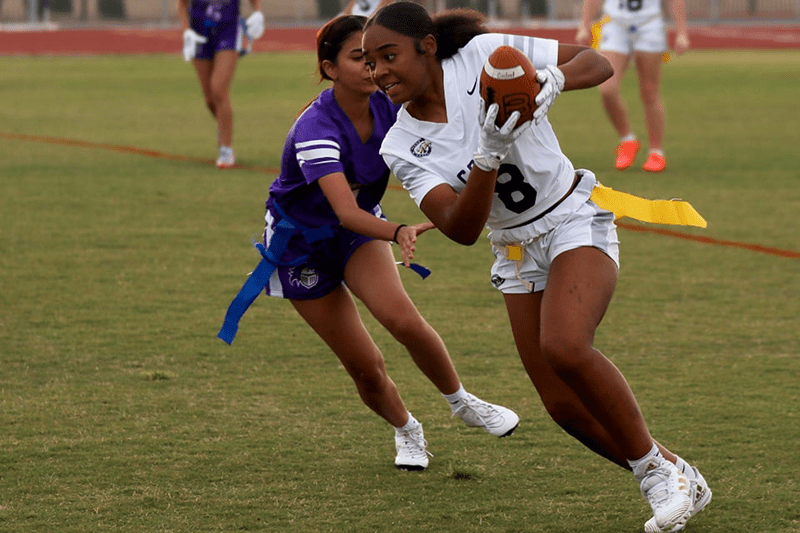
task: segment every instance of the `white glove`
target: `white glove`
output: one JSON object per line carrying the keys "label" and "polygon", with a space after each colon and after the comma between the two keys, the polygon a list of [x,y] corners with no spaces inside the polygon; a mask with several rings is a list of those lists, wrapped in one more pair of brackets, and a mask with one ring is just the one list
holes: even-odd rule
{"label": "white glove", "polygon": [[529,125],[530,121],[524,123],[515,129],[516,124],[520,116],[518,111],[513,112],[502,127],[498,128],[495,124],[495,120],[499,111],[499,105],[495,103],[491,104],[487,111],[484,100],[481,98],[479,120],[482,125],[479,140],[479,150],[473,154],[473,160],[476,166],[486,172],[497,170],[507,154],[511,146]]}
{"label": "white glove", "polygon": [[255,11],[247,18],[246,23],[247,33],[251,40],[257,40],[264,34],[264,14],[260,11]]}
{"label": "white glove", "polygon": [[565,78],[561,70],[556,65],[549,65],[543,69],[538,70],[536,78],[541,83],[541,88],[535,99],[535,103],[538,107],[533,114],[534,123],[538,125],[548,112],[554,101],[564,88],[565,82]]}
{"label": "white glove", "polygon": [[197,45],[207,42],[207,38],[198,34],[190,28],[184,31],[183,37],[184,41],[183,50],[184,60],[187,62],[191,61],[196,55],[197,49]]}

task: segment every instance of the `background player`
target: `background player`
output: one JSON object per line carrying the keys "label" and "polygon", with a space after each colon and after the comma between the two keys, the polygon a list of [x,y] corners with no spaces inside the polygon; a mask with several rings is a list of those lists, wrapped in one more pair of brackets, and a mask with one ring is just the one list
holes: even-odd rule
{"label": "background player", "polygon": [[[588,46],[592,40],[590,26],[602,6],[604,15],[610,20],[602,24],[598,50],[608,58],[614,69],[614,75],[599,86],[605,110],[620,139],[617,149],[616,169],[623,170],[632,165],[641,146],[632,130],[626,106],[620,94],[620,83],[630,61],[634,60],[638,76],[640,97],[643,105],[649,145],[649,155],[642,168],[650,172],[661,172],[667,167],[663,147],[665,124],[665,110],[660,88],[660,76],[664,53],[667,49],[666,25],[661,6],[661,0],[584,0],[581,22],[576,37],[576,42]],[[676,32],[674,49],[679,54],[684,53],[690,46],[687,30],[685,0],[670,0]]]}
{"label": "background player", "polygon": [[217,121],[218,157],[215,164],[219,168],[229,168],[235,166],[235,155],[232,147],[233,129],[233,110],[230,98],[230,89],[238,59],[244,48],[243,39],[257,40],[264,33],[264,17],[261,11],[261,0],[249,0],[253,10],[243,27],[240,21],[240,9],[239,0],[177,0],[177,14],[183,32],[184,42],[183,52],[185,61],[192,61],[198,76],[206,105]]}

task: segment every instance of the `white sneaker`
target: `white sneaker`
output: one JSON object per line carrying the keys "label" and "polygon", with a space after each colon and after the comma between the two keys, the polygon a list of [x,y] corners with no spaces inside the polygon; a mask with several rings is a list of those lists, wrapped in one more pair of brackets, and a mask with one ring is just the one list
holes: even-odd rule
{"label": "white sneaker", "polygon": [[398,469],[411,471],[420,470],[424,470],[428,467],[429,461],[428,457],[433,455],[427,451],[427,442],[424,437],[422,425],[418,424],[417,426],[409,430],[403,431],[395,429],[395,442],[397,453],[395,461],[395,465]]}
{"label": "white sneaker", "polygon": [[502,406],[491,404],[480,399],[471,394],[467,393],[465,398],[459,400],[453,410],[453,416],[459,416],[469,427],[480,427],[496,437],[503,437],[511,435],[519,424],[519,416],[511,410]]}
{"label": "white sneaker", "polygon": [[[691,466],[695,477],[689,480],[693,495],[693,509],[687,517],[687,520],[705,508],[712,498],[712,493],[705,480],[696,467]],[[644,527],[645,533],[663,533],[656,523],[655,517],[652,517],[646,522]],[[683,525],[678,528],[673,528],[672,532],[683,530]]]}
{"label": "white sneaker", "polygon": [[222,169],[227,168],[231,168],[235,166],[235,158],[234,153],[232,149],[227,149],[220,148],[218,158],[216,161],[217,168]]}
{"label": "white sneaker", "polygon": [[658,532],[672,533],[681,530],[693,511],[693,493],[690,483],[685,474],[681,473],[674,464],[663,458],[653,459],[646,468],[644,477],[640,483],[640,488],[643,495],[648,501],[653,511],[653,520]]}

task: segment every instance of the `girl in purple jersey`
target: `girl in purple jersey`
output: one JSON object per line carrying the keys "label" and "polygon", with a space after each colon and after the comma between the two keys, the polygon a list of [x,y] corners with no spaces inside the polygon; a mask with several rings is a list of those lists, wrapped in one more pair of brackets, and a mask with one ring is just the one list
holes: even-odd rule
{"label": "girl in purple jersey", "polygon": [[[506,407],[490,404],[465,391],[441,338],[419,313],[402,286],[390,243],[398,242],[406,266],[413,256],[417,236],[434,227],[430,223],[407,225],[386,221],[379,206],[390,174],[378,151],[386,132],[394,122],[397,109],[384,94],[376,92],[361,53],[361,32],[367,18],[356,16],[340,16],[327,23],[317,34],[318,67],[322,79],[332,81],[332,87],[322,92],[302,113],[287,135],[279,178],[271,185],[267,206],[264,244],[276,257],[277,266],[266,289],[270,295],[289,299],[300,315],[331,348],[354,381],[362,401],[395,428],[396,467],[407,470],[424,470],[428,465],[428,451],[421,424],[409,413],[385,368],[383,356],[362,322],[352,296],[360,299],[378,321],[407,349],[415,363],[449,401],[453,415],[461,417],[468,426],[481,427],[494,436],[507,436],[518,426],[519,417]],[[287,243],[281,235],[279,224],[290,221],[294,229]],[[275,253],[281,240],[287,249]]]}
{"label": "girl in purple jersey", "polygon": [[243,26],[240,22],[239,0],[177,0],[177,12],[184,38],[184,61],[193,61],[205,100],[206,105],[217,121],[218,129],[218,157],[216,161],[217,168],[229,168],[235,166],[235,158],[232,146],[233,128],[233,110],[230,98],[230,89],[238,59],[243,49],[243,41],[245,37],[252,41],[261,37],[264,31],[264,19],[261,9],[261,0],[249,0],[253,11]]}

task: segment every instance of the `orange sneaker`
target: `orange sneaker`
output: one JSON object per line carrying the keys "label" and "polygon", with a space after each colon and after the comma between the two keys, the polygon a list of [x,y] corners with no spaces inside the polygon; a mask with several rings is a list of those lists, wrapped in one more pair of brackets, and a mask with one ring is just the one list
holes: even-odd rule
{"label": "orange sneaker", "polygon": [[617,157],[615,165],[618,170],[624,170],[631,166],[640,148],[640,144],[636,139],[631,141],[624,141],[619,144],[616,149]]}
{"label": "orange sneaker", "polygon": [[652,172],[660,172],[665,170],[666,165],[666,161],[665,156],[655,152],[651,152],[648,157],[647,161],[644,163],[643,168],[645,171]]}

